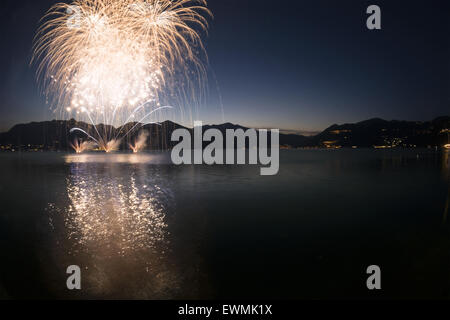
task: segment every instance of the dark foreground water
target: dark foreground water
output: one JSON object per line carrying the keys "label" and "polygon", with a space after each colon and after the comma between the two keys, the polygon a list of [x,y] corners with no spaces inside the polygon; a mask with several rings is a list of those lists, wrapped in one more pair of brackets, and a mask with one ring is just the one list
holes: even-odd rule
{"label": "dark foreground water", "polygon": [[[272,177],[261,177],[257,166],[172,166],[166,154],[123,155],[42,153],[0,154],[0,298],[125,298],[133,299],[266,298],[450,298],[450,218],[448,214],[449,188],[449,154],[430,150],[340,150],[336,151],[285,151],[281,153],[280,174]],[[374,263],[382,269],[382,291],[374,293],[366,289],[366,268]],[[82,290],[75,292],[66,290],[66,267],[78,264],[82,269]]]}

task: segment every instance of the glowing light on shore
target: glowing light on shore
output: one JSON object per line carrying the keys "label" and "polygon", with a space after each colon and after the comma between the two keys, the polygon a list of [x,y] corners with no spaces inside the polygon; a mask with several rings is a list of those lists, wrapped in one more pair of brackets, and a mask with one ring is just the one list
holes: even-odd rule
{"label": "glowing light on shore", "polygon": [[137,153],[141,151],[146,147],[147,143],[147,139],[149,135],[149,133],[145,130],[141,132],[140,133],[137,139],[134,143],[135,144],[129,144],[130,149],[134,152],[132,153]]}
{"label": "glowing light on shore", "polygon": [[180,100],[189,95],[194,95],[193,78],[200,80],[204,77],[205,71],[201,59],[202,55],[206,56],[199,32],[208,28],[206,17],[210,15],[210,11],[206,8],[206,0],[75,0],[71,4],[59,3],[53,6],[44,18],[44,22],[38,31],[35,42],[33,61],[38,61],[38,75],[45,93],[65,116],[93,124],[93,129],[88,133],[88,137],[95,140],[99,147],[108,152],[114,150],[120,143],[121,139],[134,130],[120,130],[120,137],[110,129],[97,129],[97,123],[119,127],[132,120],[138,123],[155,119],[156,111],[160,113],[171,108],[161,106],[171,99]]}
{"label": "glowing light on shore", "polygon": [[75,139],[73,143],[69,144],[76,153],[81,153],[94,149],[95,145],[95,143],[91,141],[81,141],[77,139]]}

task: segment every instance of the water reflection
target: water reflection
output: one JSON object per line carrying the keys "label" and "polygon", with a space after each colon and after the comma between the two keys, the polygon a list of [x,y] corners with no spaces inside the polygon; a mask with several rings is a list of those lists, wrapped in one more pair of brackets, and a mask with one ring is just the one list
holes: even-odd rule
{"label": "water reflection", "polygon": [[168,180],[162,178],[159,171],[161,167],[148,165],[149,157],[141,157],[134,155],[109,155],[106,163],[99,160],[96,155],[67,156],[66,162],[69,166],[69,173],[66,180],[66,191],[67,198],[63,203],[50,205],[51,219],[55,232],[59,234],[58,261],[65,266],[76,264],[83,268],[84,286],[83,296],[119,298],[170,298],[175,295],[174,288],[179,287],[179,273],[171,266],[170,245],[167,218],[173,199]]}
{"label": "water reflection", "polygon": [[165,164],[169,163],[170,159],[168,153],[155,153],[123,154],[119,153],[117,154],[95,153],[75,154],[67,155],[65,158],[66,163],[72,163],[76,164],[85,163],[94,163],[133,164],[148,164],[152,165],[161,164]]}
{"label": "water reflection", "polygon": [[[450,180],[450,150],[444,150],[442,157],[442,170],[443,178],[448,181]],[[446,202],[444,208],[443,218],[443,222],[446,223],[448,220],[448,215],[450,204],[450,184],[448,188],[448,189]]]}
{"label": "water reflection", "polygon": [[66,226],[69,231],[69,237],[86,249],[91,249],[95,247],[108,248],[118,254],[124,255],[137,249],[154,248],[164,243],[166,226],[165,219],[165,202],[168,193],[166,189],[156,184],[148,185],[139,180],[138,173],[131,170],[130,176],[124,175],[120,176],[114,175],[114,168],[99,171],[84,163],[72,163],[70,175],[67,179],[67,194],[70,200],[65,219]]}
{"label": "water reflection", "polygon": [[444,150],[442,154],[442,172],[444,179],[446,179],[450,178],[450,150]]}

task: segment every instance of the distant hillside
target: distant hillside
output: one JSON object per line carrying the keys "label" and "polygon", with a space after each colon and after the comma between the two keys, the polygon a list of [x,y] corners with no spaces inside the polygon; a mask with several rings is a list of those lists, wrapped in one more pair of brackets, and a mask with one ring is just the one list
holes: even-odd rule
{"label": "distant hillside", "polygon": [[172,132],[177,129],[183,127],[175,123],[169,121],[159,124],[148,124],[144,125],[135,123],[130,123],[118,128],[102,124],[94,126],[83,122],[78,122],[72,119],[67,121],[63,120],[57,120],[16,125],[9,131],[4,133],[0,133],[0,145],[4,146],[10,145],[16,148],[27,149],[62,150],[66,150],[70,149],[70,144],[77,138],[83,140],[87,140],[87,136],[81,132],[69,132],[74,128],[79,128],[97,138],[97,131],[103,136],[112,138],[116,136],[122,136],[126,133],[131,130],[130,134],[122,141],[121,148],[127,148],[129,142],[135,141],[140,131],[144,129],[149,132],[148,145],[148,149],[169,149],[172,145],[170,139]]}
{"label": "distant hillside", "polygon": [[[377,146],[392,147],[414,147],[441,146],[448,143],[448,131],[450,127],[450,117],[441,117],[432,121],[426,122],[388,121],[380,119],[373,119],[353,124],[333,125],[318,135],[309,137],[292,134],[280,134],[280,146],[288,148],[321,147],[337,148],[342,147],[373,147]],[[75,138],[86,139],[85,135],[79,132],[71,133],[70,130],[74,128],[80,128],[96,137],[96,130],[102,134],[108,133],[109,137],[119,136],[133,128],[129,135],[122,141],[121,148],[127,149],[128,143],[134,141],[141,130],[146,129],[149,133],[147,144],[149,149],[163,150],[171,148],[176,144],[170,141],[172,133],[176,129],[185,127],[170,121],[159,124],[151,124],[143,125],[135,123],[129,123],[119,128],[100,124],[95,127],[86,123],[73,120],[63,121],[36,122],[16,125],[10,131],[0,134],[0,144],[3,150],[13,148],[17,149],[64,150],[70,149],[70,144]],[[223,134],[228,129],[239,129],[248,130],[244,127],[229,123],[224,124],[204,126],[204,130],[212,128],[219,129]]]}
{"label": "distant hillside", "polygon": [[420,147],[435,146],[440,146],[447,143],[448,139],[446,131],[450,129],[450,117],[441,117],[432,121],[426,122],[390,121],[379,119],[372,119],[354,124],[334,125],[330,127],[318,135],[312,138],[313,145],[322,146],[335,146],[350,147],[355,146],[362,147],[385,146],[394,146],[407,147],[416,146]]}

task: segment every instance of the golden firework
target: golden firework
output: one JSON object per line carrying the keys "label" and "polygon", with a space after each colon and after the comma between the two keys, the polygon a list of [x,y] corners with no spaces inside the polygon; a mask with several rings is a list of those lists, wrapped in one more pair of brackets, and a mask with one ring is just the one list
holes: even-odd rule
{"label": "golden firework", "polygon": [[199,33],[208,29],[207,18],[210,14],[205,0],[75,0],[71,4],[61,3],[54,5],[44,17],[35,39],[33,61],[38,61],[38,76],[43,86],[44,91],[56,107],[67,115],[92,123],[100,144],[119,138],[106,132],[99,133],[95,125],[99,123],[120,126],[130,121],[149,121],[151,116],[163,109],[162,105],[194,94],[194,87],[192,79],[203,79],[205,72],[201,57],[207,57]]}

